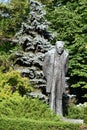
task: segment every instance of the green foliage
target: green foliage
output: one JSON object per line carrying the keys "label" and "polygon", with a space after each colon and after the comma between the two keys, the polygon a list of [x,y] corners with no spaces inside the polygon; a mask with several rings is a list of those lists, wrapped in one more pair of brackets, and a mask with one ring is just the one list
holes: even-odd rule
{"label": "green foliage", "polygon": [[73,104],[69,106],[68,111],[68,116],[67,117],[75,119],[83,119],[86,124],[87,122],[87,115],[86,117],[87,113],[87,103],[83,103],[85,104],[75,105]]}
{"label": "green foliage", "polygon": [[5,36],[3,37],[13,37],[15,33],[16,32],[18,31],[20,27],[22,22],[26,20],[26,19],[29,15],[28,16],[29,10],[28,0],[19,0],[21,1],[17,0],[16,1],[14,0],[10,0],[10,2],[6,4],[2,4],[1,2],[0,7],[1,12],[0,19],[0,30],[1,28],[0,33],[0,35],[4,36],[3,35]]}
{"label": "green foliage", "polygon": [[21,53],[21,46],[17,44],[13,44],[5,41],[3,42],[1,42],[0,45],[0,71],[5,72],[9,71],[10,65],[11,67],[14,61],[15,53],[16,51],[20,51]]}
{"label": "green foliage", "polygon": [[28,98],[25,96],[21,97],[17,92],[13,94],[8,95],[4,93],[4,96],[2,92],[0,92],[0,129],[5,130],[12,130],[10,129],[17,130],[31,130],[33,129],[38,130],[38,129],[45,130],[59,129],[66,130],[79,130],[80,125],[78,124],[68,123],[64,123],[59,116],[57,116],[50,110],[49,106],[36,98],[32,99],[28,97]]}
{"label": "green foliage", "polygon": [[41,101],[38,101],[40,100],[33,98],[35,99],[27,98],[26,96],[22,97],[17,93],[12,94],[14,95],[7,96],[9,97],[5,99],[6,98],[2,98],[2,94],[0,97],[0,113],[1,117],[17,118],[24,118],[38,120],[42,120],[46,119],[50,121],[51,120],[57,121],[61,119],[55,115],[46,104]]}
{"label": "green foliage", "polygon": [[0,93],[0,129],[5,130],[12,130],[10,129],[17,130],[35,130],[39,130],[37,129],[46,130],[58,129],[67,130],[78,130],[80,125],[71,123],[66,123],[62,122],[60,117],[55,115],[46,104],[41,101],[37,100],[39,99],[33,99],[25,97],[27,96],[21,97],[18,93],[14,93],[14,94],[9,96],[8,98],[4,99],[3,100]]}
{"label": "green foliage", "polygon": [[5,42],[1,42],[0,47],[0,60],[2,60],[2,62],[6,62],[5,63],[9,61],[9,60],[12,55],[12,53],[13,55],[15,51],[20,50],[21,50],[21,46],[12,44],[8,42],[4,41]]}
{"label": "green foliage", "polygon": [[52,3],[53,0],[37,0],[43,4],[48,4]]}
{"label": "green foliage", "polygon": [[12,69],[9,70],[9,71],[5,73],[1,72],[0,73],[0,89],[1,95],[3,93],[8,95],[10,93],[15,93],[13,92],[17,91],[23,96],[25,94],[27,94],[25,93],[29,91],[29,93],[32,89],[32,88],[29,83],[29,79],[21,77],[20,73],[19,72]]}
{"label": "green foliage", "polygon": [[80,126],[79,124],[74,124],[61,122],[57,121],[59,122],[55,122],[49,121],[51,122],[47,121],[40,121],[32,120],[28,119],[28,120],[21,118],[23,119],[13,118],[15,119],[4,118],[0,118],[0,129],[3,130],[79,130]]}
{"label": "green foliage", "polygon": [[49,106],[42,101],[41,101],[36,98],[33,99],[25,96],[21,97],[18,92],[12,94],[6,93],[2,91],[0,91],[0,129],[5,130],[12,130],[10,129],[17,130],[30,130],[34,129],[36,130],[40,129],[43,130],[47,129],[50,130],[52,129],[73,130],[74,127],[74,130],[78,130],[80,125],[78,124],[66,123],[62,122],[60,116],[56,116],[53,112],[53,111],[50,110]]}
{"label": "green foliage", "polygon": [[66,47],[69,51],[69,69],[68,74],[70,77],[70,78],[69,82],[71,87],[75,87],[75,88],[79,87],[83,89],[87,89],[87,54],[87,34],[86,36],[87,28],[87,16],[86,18],[87,10],[87,1],[85,0],[81,1],[83,0],[74,1],[76,0],[70,0],[64,1],[66,0],[61,0],[59,4],[57,4],[57,6],[50,5],[47,9],[47,18],[51,23],[50,27],[55,31],[57,32],[57,35],[56,40],[61,40],[65,41],[65,45]]}
{"label": "green foliage", "polygon": [[[8,60],[10,56],[20,47],[11,45],[9,42],[5,42],[2,44],[0,44],[0,129],[3,130],[39,130],[37,129],[46,130],[59,129],[66,130],[79,130],[79,125],[75,124],[68,123],[64,123],[60,121],[60,117],[55,115],[46,104],[36,99],[27,98],[26,96],[23,96],[28,91],[32,91],[32,88],[29,83],[29,79],[21,77],[20,73],[11,69],[9,70],[10,65]],[[87,4],[86,0],[77,0],[79,1],[71,0],[66,0],[68,1],[62,0],[55,0],[55,3],[50,0],[49,1],[45,0],[44,1],[40,0],[38,0],[45,4],[50,4],[47,8],[47,16],[48,20],[52,23],[50,26],[50,28],[57,32],[57,40],[61,40],[65,41],[66,45],[65,45],[69,50],[70,55],[69,66],[69,71],[68,75],[70,76],[70,85],[73,87],[79,87],[87,89],[87,81],[86,83],[87,77],[87,62],[86,58],[87,54],[87,38],[86,34],[87,30]],[[9,4],[4,4],[0,3],[0,36],[5,37],[13,37],[16,31],[18,31],[23,21],[26,21],[27,17],[29,17],[28,12],[29,14],[29,9],[28,0],[11,0]],[[70,106],[68,110],[68,117],[71,118],[79,118],[84,119],[87,124],[87,117],[86,119],[87,111],[87,107],[84,107]],[[21,94],[23,97],[19,96]]]}

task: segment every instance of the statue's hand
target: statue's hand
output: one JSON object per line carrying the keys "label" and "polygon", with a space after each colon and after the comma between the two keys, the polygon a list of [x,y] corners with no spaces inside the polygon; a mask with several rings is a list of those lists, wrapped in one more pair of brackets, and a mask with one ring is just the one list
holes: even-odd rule
{"label": "statue's hand", "polygon": [[48,105],[50,101],[50,94],[52,93],[47,92],[48,99],[47,100]]}

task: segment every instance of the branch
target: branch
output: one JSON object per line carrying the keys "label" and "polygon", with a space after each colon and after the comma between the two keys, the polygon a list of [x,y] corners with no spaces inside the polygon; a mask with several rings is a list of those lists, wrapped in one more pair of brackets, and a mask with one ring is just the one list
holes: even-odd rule
{"label": "branch", "polygon": [[14,39],[3,37],[4,36],[0,36],[0,41],[5,41],[12,42],[13,40]]}

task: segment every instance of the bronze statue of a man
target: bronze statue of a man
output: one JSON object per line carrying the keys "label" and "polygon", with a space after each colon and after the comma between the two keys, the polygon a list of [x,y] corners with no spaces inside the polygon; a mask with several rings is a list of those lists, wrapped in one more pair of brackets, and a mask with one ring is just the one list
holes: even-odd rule
{"label": "bronze statue of a man", "polygon": [[52,110],[57,114],[63,115],[62,106],[62,97],[64,92],[65,94],[65,76],[67,72],[68,66],[68,53],[65,49],[64,51],[64,42],[62,41],[57,41],[55,46],[56,47],[52,49],[45,54],[43,66],[43,70],[45,77],[47,81],[46,92],[49,96],[49,103]]}

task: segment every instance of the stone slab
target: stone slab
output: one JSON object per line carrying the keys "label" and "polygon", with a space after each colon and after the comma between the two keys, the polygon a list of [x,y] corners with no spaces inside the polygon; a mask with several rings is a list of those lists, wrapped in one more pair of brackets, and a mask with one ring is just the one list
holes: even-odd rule
{"label": "stone slab", "polygon": [[84,122],[84,120],[80,119],[72,119],[63,117],[62,120],[65,122],[73,123],[78,124],[83,124]]}

